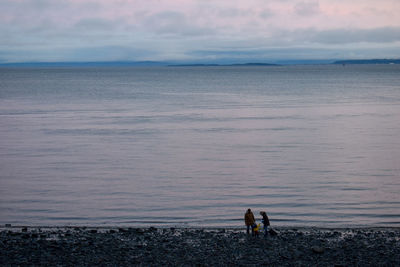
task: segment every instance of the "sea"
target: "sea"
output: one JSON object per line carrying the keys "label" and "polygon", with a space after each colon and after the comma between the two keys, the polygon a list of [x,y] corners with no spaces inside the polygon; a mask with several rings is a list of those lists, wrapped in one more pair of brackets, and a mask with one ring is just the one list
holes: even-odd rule
{"label": "sea", "polygon": [[37,226],[156,227],[200,227],[237,228],[244,227],[244,213],[250,207],[259,223],[261,218],[259,211],[266,211],[273,227],[400,227],[400,65],[299,65],[295,66],[241,66],[89,67],[0,67],[0,224]]}

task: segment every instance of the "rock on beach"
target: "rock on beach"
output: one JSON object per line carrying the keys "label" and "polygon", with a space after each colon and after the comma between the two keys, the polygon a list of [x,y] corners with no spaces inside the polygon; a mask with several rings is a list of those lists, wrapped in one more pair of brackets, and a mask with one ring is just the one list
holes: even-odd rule
{"label": "rock on beach", "polygon": [[306,229],[302,230],[294,229],[277,229],[279,235],[272,237],[256,237],[248,236],[243,230],[229,229],[147,228],[118,228],[112,229],[90,228],[54,228],[50,229],[38,228],[20,228],[14,227],[0,229],[0,266],[32,265],[73,266],[179,266],[203,265],[212,266],[259,266],[263,265],[278,266],[308,265],[317,266],[400,266],[400,229]]}

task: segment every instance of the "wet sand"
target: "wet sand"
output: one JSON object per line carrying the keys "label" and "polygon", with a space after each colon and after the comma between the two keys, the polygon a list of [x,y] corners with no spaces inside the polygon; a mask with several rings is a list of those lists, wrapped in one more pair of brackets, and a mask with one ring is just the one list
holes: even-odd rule
{"label": "wet sand", "polygon": [[279,235],[266,237],[261,236],[255,237],[249,236],[241,229],[152,228],[101,228],[79,227],[49,228],[45,227],[2,227],[0,231],[0,266],[44,265],[57,266],[198,266],[333,266],[400,266],[400,228],[325,229],[307,228],[298,229],[288,228],[275,228]]}

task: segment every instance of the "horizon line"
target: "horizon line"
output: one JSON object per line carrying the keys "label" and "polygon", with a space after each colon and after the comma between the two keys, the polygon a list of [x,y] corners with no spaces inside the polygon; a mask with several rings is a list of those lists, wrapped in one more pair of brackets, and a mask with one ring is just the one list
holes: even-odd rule
{"label": "horizon line", "polygon": [[192,60],[194,61],[176,60],[162,60],[158,61],[154,60],[143,60],[139,61],[131,60],[94,61],[34,61],[12,62],[0,62],[0,66],[48,66],[65,65],[63,66],[81,65],[94,66],[92,65],[104,66],[108,65],[131,66],[207,66],[271,66],[294,65],[318,65],[341,64],[400,64],[400,58],[373,58],[369,59],[286,59],[267,61],[238,61],[226,59],[224,64],[223,60],[210,61]]}

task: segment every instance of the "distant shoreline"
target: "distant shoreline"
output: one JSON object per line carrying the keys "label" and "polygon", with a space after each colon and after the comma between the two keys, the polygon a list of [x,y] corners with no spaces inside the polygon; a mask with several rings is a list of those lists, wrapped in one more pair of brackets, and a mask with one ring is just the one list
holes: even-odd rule
{"label": "distant shoreline", "polygon": [[[147,229],[146,227],[140,226],[118,225],[108,225],[104,226],[90,225],[45,225],[13,225],[9,226],[2,224],[4,225],[0,225],[0,232],[8,230],[14,231],[18,231],[24,228],[32,230],[39,230],[54,229],[64,231],[69,230],[80,229],[84,229],[88,230],[93,229],[100,231],[114,230],[123,229]],[[334,227],[312,226],[274,226],[278,229],[283,230],[293,230],[308,231],[312,230],[327,231],[347,231],[358,230],[362,231],[371,230],[400,230],[400,226],[352,226]],[[147,228],[168,229],[172,228],[176,229],[187,230],[217,230],[215,231],[224,230],[229,230],[236,231],[245,230],[245,225],[229,226],[225,227],[219,226],[182,226],[178,225],[174,226],[168,225],[162,225],[158,226],[154,225],[149,225]]]}
{"label": "distant shoreline", "polygon": [[373,59],[355,60],[350,59],[346,60],[287,60],[277,61],[277,63],[259,62],[231,63],[185,63],[175,62],[153,61],[121,61],[77,62],[30,62],[8,63],[0,63],[0,67],[213,67],[236,66],[246,67],[263,66],[279,66],[302,65],[355,65],[400,64],[400,59]]}
{"label": "distant shoreline", "polygon": [[368,60],[343,60],[335,61],[333,64],[372,64],[376,65],[377,64],[400,64],[400,59],[370,59]]}
{"label": "distant shoreline", "polygon": [[167,65],[170,67],[207,67],[212,66],[210,67],[217,66],[282,66],[279,64],[261,63],[247,63],[239,64],[241,63],[237,63],[235,64],[180,64],[176,65],[172,64],[173,65]]}

